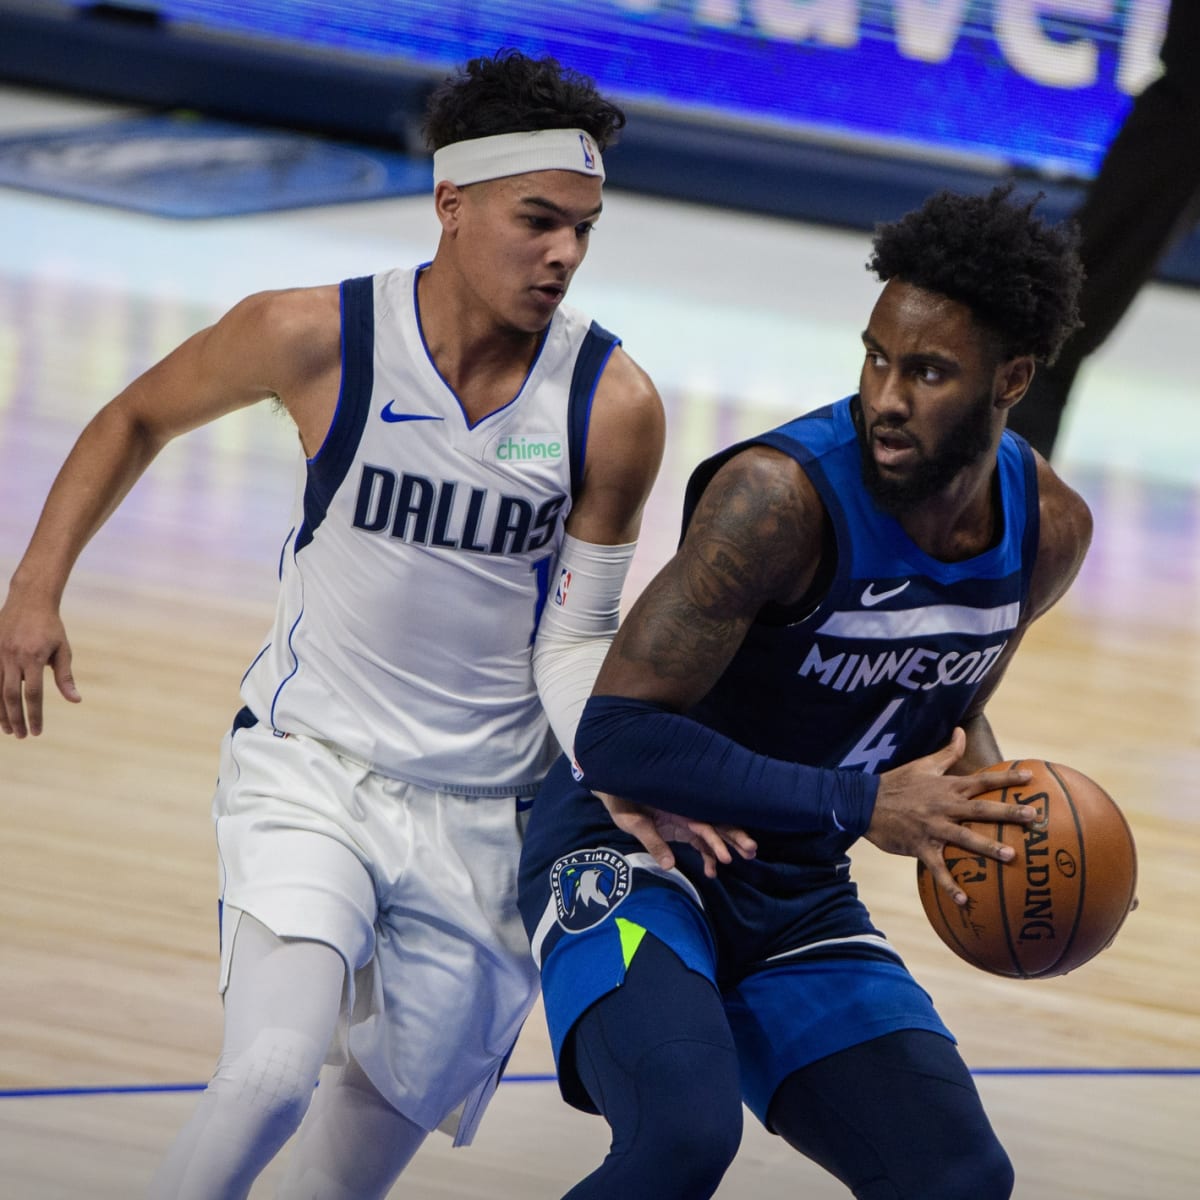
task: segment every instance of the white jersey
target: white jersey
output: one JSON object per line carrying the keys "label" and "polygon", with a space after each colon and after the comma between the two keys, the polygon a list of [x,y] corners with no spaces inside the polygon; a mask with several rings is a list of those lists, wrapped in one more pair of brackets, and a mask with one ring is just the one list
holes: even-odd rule
{"label": "white jersey", "polygon": [[280,566],[281,588],[273,632],[243,679],[242,695],[255,717],[280,731],[311,735],[387,776],[463,793],[510,794],[535,787],[557,752],[532,679],[531,649],[582,466],[591,403],[597,380],[618,340],[568,307],[556,311],[522,389],[505,405],[473,425],[429,356],[416,310],[416,271],[410,268],[342,283],[342,383],[335,418],[322,446],[306,467]]}

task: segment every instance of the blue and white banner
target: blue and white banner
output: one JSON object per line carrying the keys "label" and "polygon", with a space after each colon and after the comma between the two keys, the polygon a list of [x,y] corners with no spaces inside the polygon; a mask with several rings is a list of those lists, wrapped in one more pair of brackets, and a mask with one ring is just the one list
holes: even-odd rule
{"label": "blue and white banner", "polygon": [[765,125],[843,143],[866,144],[888,151],[990,161],[1081,177],[1090,177],[1135,94],[1154,76],[1169,0],[545,0],[155,0],[137,0],[170,22],[441,68],[507,46],[554,57],[594,77],[615,98],[676,113]]}

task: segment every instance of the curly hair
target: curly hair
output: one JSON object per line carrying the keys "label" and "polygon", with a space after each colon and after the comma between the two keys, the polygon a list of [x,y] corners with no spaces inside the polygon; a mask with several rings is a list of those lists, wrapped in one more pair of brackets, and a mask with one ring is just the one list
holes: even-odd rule
{"label": "curly hair", "polygon": [[603,151],[627,121],[622,110],[599,94],[592,80],[546,56],[535,60],[516,50],[503,50],[494,56],[473,58],[441,83],[429,96],[423,129],[426,146],[431,152],[458,141],[505,133],[576,127],[588,133]]}
{"label": "curly hair", "polygon": [[985,196],[940,192],[896,222],[878,225],[868,266],[883,282],[893,278],[964,304],[997,337],[1002,358],[1028,354],[1040,361],[1052,364],[1067,337],[1080,326],[1078,299],[1084,274],[1078,251],[1079,233],[1073,223],[1053,227],[1032,213],[1042,194],[1025,203],[1011,201],[1012,183],[995,188]]}

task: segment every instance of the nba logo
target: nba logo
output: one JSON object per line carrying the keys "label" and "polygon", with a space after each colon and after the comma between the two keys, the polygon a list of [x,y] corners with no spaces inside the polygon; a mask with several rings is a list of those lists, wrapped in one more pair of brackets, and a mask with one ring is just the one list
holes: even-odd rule
{"label": "nba logo", "polygon": [[559,579],[554,598],[555,605],[561,607],[565,605],[568,590],[571,582],[572,576],[569,570],[565,568],[561,570]]}
{"label": "nba logo", "polygon": [[594,170],[596,165],[594,150],[588,137],[581,132],[579,136],[584,158],[584,164],[587,170]]}

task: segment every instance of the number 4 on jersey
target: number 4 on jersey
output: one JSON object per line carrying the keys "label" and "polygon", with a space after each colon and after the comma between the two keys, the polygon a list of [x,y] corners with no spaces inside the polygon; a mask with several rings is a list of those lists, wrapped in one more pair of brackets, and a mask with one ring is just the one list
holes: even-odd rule
{"label": "number 4 on jersey", "polygon": [[883,731],[904,701],[906,697],[898,697],[890,703],[868,729],[861,739],[848,753],[838,765],[843,768],[861,766],[866,773],[877,773],[879,764],[891,758],[897,748],[893,734],[884,734]]}

